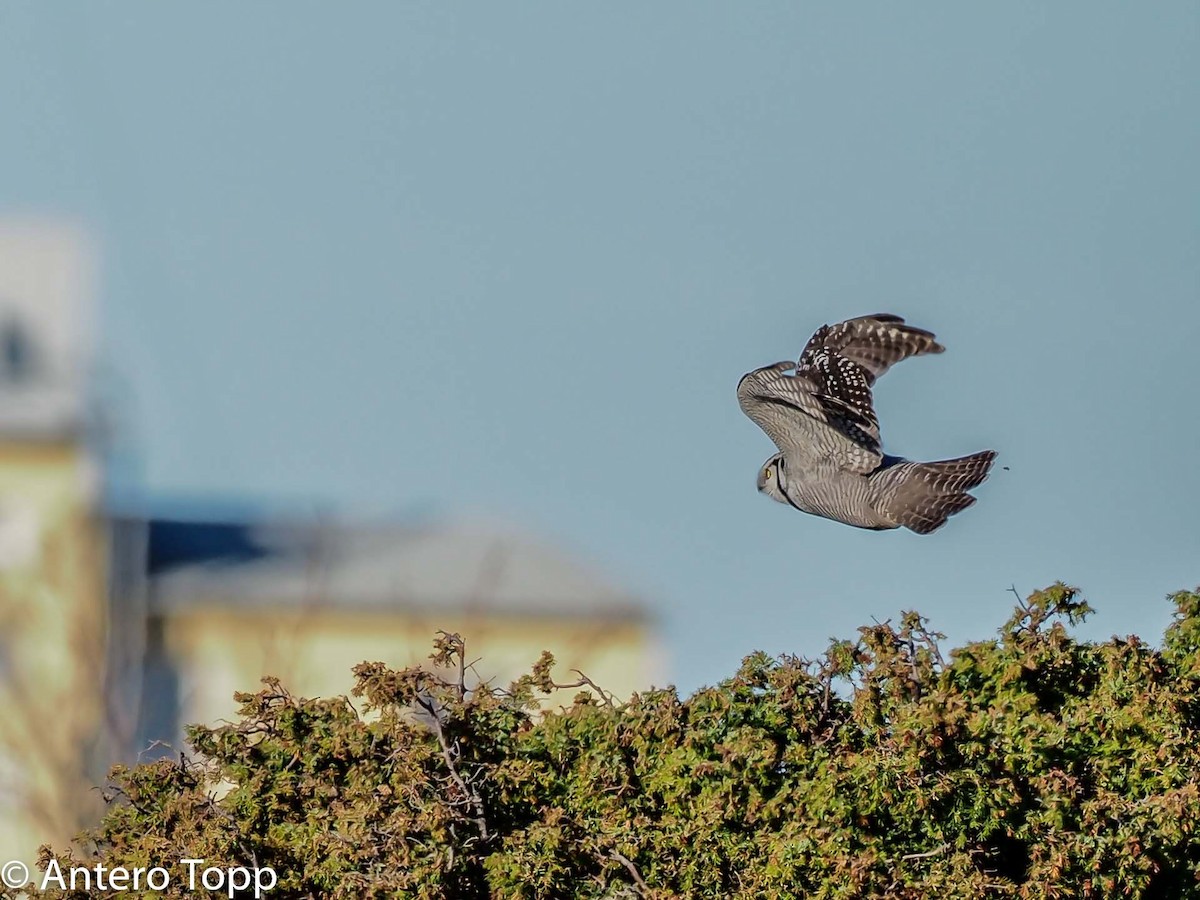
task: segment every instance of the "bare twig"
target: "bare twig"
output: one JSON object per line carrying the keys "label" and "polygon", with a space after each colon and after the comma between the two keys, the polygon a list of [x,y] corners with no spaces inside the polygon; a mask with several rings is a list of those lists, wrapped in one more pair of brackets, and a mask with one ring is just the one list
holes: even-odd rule
{"label": "bare twig", "polygon": [[579,680],[571,683],[559,683],[551,681],[550,684],[556,689],[570,689],[582,687],[588,687],[595,691],[606,706],[610,709],[614,709],[615,705],[611,694],[603,689],[598,685],[589,677],[577,669],[573,669],[572,672],[579,676]]}
{"label": "bare twig", "polygon": [[1028,614],[1030,609],[1025,600],[1017,590],[1015,584],[1011,584],[1009,589],[1014,595],[1020,608]]}
{"label": "bare twig", "polygon": [[418,697],[416,701],[430,717],[445,762],[451,778],[467,800],[474,814],[472,818],[479,830],[480,836],[485,842],[490,840],[490,833],[488,828],[481,796],[473,787],[469,786],[457,769],[452,751],[446,738],[441,718],[435,706],[431,701]]}
{"label": "bare twig", "polygon": [[946,665],[944,658],[937,640],[932,637],[927,637],[926,644],[932,655],[936,661],[940,670],[944,670]]}
{"label": "bare twig", "polygon": [[907,854],[900,857],[900,861],[911,861],[929,858],[941,855],[951,848],[951,844],[947,842],[934,849],[926,852]]}
{"label": "bare twig", "polygon": [[641,875],[637,866],[629,859],[618,851],[614,850],[609,854],[611,858],[622,865],[630,874],[634,880],[637,887],[638,894],[643,896],[649,891],[649,887]]}
{"label": "bare twig", "polygon": [[137,757],[137,762],[141,763],[145,754],[147,754],[157,749],[165,749],[173,752],[176,749],[168,742],[156,739],[150,741],[146,747],[138,752]]}

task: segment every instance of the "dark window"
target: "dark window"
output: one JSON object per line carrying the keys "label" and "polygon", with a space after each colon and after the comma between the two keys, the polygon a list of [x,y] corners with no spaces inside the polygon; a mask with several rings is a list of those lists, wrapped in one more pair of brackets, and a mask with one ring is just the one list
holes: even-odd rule
{"label": "dark window", "polygon": [[35,349],[26,328],[18,320],[10,319],[0,325],[0,380],[13,383],[21,383],[29,381],[36,374],[37,364]]}

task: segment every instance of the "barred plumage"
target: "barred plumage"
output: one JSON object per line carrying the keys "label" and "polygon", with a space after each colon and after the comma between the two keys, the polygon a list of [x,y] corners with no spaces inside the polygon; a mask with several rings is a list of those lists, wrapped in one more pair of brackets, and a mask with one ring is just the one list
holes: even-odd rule
{"label": "barred plumage", "polygon": [[983,482],[997,454],[990,450],[957,459],[922,464],[884,455],[870,388],[891,366],[911,356],[944,352],[932,333],[907,325],[898,315],[876,314],[821,327],[810,339],[796,363],[781,362],[752,371],[740,380],[737,393],[741,409],[770,436],[780,450],[759,470],[759,490],[802,511],[863,528],[889,529],[903,526],[923,535],[937,529],[948,517],[970,506],[976,499],[965,492]]}

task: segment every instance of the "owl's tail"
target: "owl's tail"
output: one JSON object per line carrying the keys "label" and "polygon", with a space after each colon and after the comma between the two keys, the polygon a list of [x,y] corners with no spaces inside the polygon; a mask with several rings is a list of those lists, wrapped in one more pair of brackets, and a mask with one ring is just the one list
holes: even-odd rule
{"label": "owl's tail", "polygon": [[923,463],[900,462],[880,472],[891,481],[883,511],[899,525],[904,526],[919,534],[927,534],[942,526],[947,518],[971,506],[977,499],[965,492],[983,483],[997,455],[995,451],[989,450],[956,459]]}

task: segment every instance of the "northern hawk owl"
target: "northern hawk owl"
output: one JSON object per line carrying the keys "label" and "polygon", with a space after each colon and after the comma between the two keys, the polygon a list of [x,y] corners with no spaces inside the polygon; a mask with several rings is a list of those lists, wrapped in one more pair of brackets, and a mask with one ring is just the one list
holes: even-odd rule
{"label": "northern hawk owl", "polygon": [[944,351],[932,333],[905,324],[904,318],[888,314],[875,314],[821,327],[810,339],[796,363],[782,362],[754,370],[741,378],[736,391],[741,408],[780,448],[758,471],[758,490],[803,512],[862,528],[880,530],[903,526],[923,535],[937,529],[951,516],[976,502],[967,492],[984,481],[997,454],[990,450],[955,459],[922,463],[883,454],[871,389],[877,378],[902,359]]}

